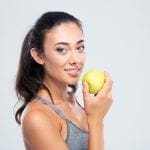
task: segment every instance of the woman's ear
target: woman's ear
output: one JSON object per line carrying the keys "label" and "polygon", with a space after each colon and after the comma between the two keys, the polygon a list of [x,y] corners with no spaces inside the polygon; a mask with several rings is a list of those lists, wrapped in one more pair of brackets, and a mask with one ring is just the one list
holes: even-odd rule
{"label": "woman's ear", "polygon": [[44,63],[43,55],[39,52],[38,51],[36,48],[32,48],[30,51],[31,56],[37,63],[43,65],[41,64],[45,64]]}

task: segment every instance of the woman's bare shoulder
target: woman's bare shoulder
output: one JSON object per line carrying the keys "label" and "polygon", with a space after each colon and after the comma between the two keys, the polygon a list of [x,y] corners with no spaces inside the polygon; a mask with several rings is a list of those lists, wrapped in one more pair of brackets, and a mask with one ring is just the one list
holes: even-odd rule
{"label": "woman's bare shoulder", "polygon": [[46,105],[43,104],[37,101],[34,100],[28,104],[23,112],[21,120],[22,127],[26,128],[31,127],[29,128],[33,127],[37,127],[37,126],[39,127],[42,123],[42,127],[44,124],[45,126],[48,125],[55,125],[55,127],[59,127],[58,126],[60,120],[59,119],[53,110]]}
{"label": "woman's bare shoulder", "polygon": [[[21,123],[23,133],[23,137],[26,144],[32,149],[43,149],[48,150],[52,148],[52,147],[56,147],[57,145],[61,143],[62,146],[65,147],[66,147],[66,145],[61,136],[60,131],[61,126],[60,121],[61,120],[57,118],[59,117],[52,111],[54,110],[49,109],[49,107],[41,103],[33,101],[34,102],[29,103],[25,109],[22,116],[22,125]],[[63,148],[65,149],[67,148]]]}

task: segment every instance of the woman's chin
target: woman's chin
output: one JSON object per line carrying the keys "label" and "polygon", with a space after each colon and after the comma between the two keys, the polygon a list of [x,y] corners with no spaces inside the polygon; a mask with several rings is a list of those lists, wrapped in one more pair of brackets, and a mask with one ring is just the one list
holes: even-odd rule
{"label": "woman's chin", "polygon": [[69,80],[68,84],[71,85],[77,85],[79,79],[71,79],[73,80]]}

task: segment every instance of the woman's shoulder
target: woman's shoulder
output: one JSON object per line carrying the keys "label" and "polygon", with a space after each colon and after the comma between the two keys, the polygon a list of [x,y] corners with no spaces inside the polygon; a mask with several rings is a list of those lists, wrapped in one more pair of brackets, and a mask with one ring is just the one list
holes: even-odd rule
{"label": "woman's shoulder", "polygon": [[24,141],[32,150],[32,147],[37,147],[40,149],[46,149],[52,147],[52,145],[57,146],[57,144],[54,144],[60,141],[61,143],[63,142],[61,136],[60,129],[61,131],[61,123],[59,118],[58,117],[48,106],[34,100],[28,104],[23,113],[22,117],[22,121],[21,125],[23,136]]}
{"label": "woman's shoulder", "polygon": [[34,128],[39,127],[40,123],[43,126],[51,125],[55,125],[56,129],[58,125],[60,120],[59,119],[51,109],[47,106],[37,101],[33,100],[28,104],[27,105],[23,112],[21,119],[21,123],[23,128],[27,129],[32,127]]}

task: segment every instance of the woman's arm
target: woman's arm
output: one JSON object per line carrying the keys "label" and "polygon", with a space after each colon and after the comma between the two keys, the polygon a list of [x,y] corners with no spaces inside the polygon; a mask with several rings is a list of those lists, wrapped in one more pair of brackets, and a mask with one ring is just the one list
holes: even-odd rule
{"label": "woman's arm", "polygon": [[85,110],[87,114],[89,131],[88,144],[88,150],[104,150],[104,144],[103,127],[103,120],[110,107],[112,103],[112,97],[111,93],[112,85],[112,80],[111,80],[109,75],[106,72],[106,82],[104,86],[101,90],[96,96],[90,95],[89,90],[87,83],[84,83],[83,90],[84,102]]}
{"label": "woman's arm", "polygon": [[23,117],[22,124],[22,129],[25,143],[29,146],[30,150],[68,150],[68,146],[67,145],[62,138],[57,127],[56,126],[55,122],[53,119],[51,120],[42,112],[38,110],[35,110],[27,114]]}
{"label": "woman's arm", "polygon": [[104,139],[103,132],[103,123],[98,120],[88,119],[89,134],[88,141],[89,141],[88,144],[88,150],[104,150],[104,141],[103,137]]}

